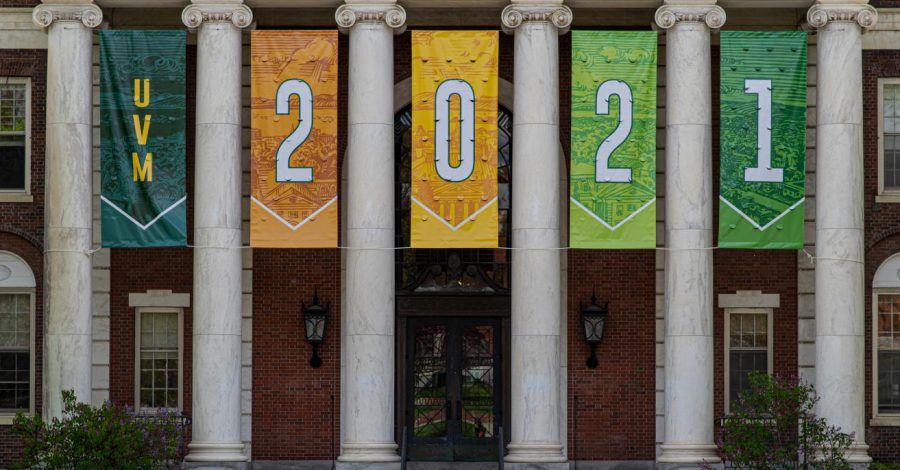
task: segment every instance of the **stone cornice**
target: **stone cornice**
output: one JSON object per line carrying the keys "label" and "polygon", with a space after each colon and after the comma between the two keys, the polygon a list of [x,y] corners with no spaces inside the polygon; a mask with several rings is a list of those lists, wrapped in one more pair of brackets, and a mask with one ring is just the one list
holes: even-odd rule
{"label": "stone cornice", "polygon": [[558,29],[560,34],[564,34],[568,31],[573,19],[573,15],[571,9],[566,6],[558,4],[541,5],[539,4],[511,4],[505,7],[501,15],[502,26],[504,31],[508,34],[512,34],[516,29],[524,23],[533,22],[550,23]]}
{"label": "stone cornice", "polygon": [[253,20],[253,14],[248,6],[241,4],[193,4],[186,7],[182,12],[182,22],[190,29],[197,29],[205,22],[230,22],[236,27],[240,29],[250,26]]}
{"label": "stone cornice", "polygon": [[827,5],[818,4],[811,7],[807,13],[807,20],[810,25],[816,28],[821,28],[832,22],[855,22],[861,27],[866,30],[873,28],[877,24],[878,18],[878,13],[875,8],[867,4]]}
{"label": "stone cornice", "polygon": [[657,26],[663,29],[669,29],[682,22],[700,23],[704,23],[711,29],[719,29],[724,26],[726,19],[725,11],[720,7],[716,5],[665,5],[656,10],[655,17],[655,22]]}
{"label": "stone cornice", "polygon": [[383,22],[397,34],[401,34],[405,31],[406,17],[406,12],[403,7],[396,4],[343,4],[335,11],[335,20],[340,31],[347,34],[357,23],[378,23]]}
{"label": "stone cornice", "polygon": [[95,28],[101,24],[103,17],[102,10],[96,5],[91,3],[81,4],[42,4],[35,7],[32,13],[32,20],[39,28],[47,28],[53,23],[58,21],[75,22],[81,22],[86,28]]}

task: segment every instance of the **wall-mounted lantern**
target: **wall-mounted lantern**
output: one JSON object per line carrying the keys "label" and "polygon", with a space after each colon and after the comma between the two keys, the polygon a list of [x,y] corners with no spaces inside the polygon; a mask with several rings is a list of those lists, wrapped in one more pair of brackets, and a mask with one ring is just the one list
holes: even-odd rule
{"label": "wall-mounted lantern", "polygon": [[328,305],[321,305],[316,291],[314,294],[312,304],[308,306],[303,303],[301,304],[302,314],[302,319],[305,326],[306,338],[313,348],[313,353],[309,363],[312,368],[319,368],[322,364],[322,360],[318,355],[318,348],[324,339],[328,313]]}
{"label": "wall-mounted lantern", "polygon": [[586,363],[587,367],[593,369],[597,367],[598,363],[596,352],[597,346],[602,342],[606,317],[608,314],[608,302],[601,307],[597,302],[596,293],[592,293],[590,304],[586,306],[581,302],[579,306],[581,311],[584,328],[584,336],[586,343],[591,347],[591,354]]}

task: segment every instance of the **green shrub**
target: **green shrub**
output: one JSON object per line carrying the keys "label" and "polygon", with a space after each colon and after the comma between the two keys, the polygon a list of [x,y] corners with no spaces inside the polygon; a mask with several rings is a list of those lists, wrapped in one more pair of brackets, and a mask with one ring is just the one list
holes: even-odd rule
{"label": "green shrub", "polygon": [[130,409],[107,402],[99,408],[77,402],[73,391],[63,391],[64,417],[46,422],[38,415],[32,416],[16,415],[13,432],[23,440],[23,455],[13,468],[32,468],[68,470],[84,470],[107,469],[140,470],[178,468],[180,459],[179,450],[184,431],[180,417],[164,411],[152,416],[136,416]]}
{"label": "green shrub", "polygon": [[761,373],[754,373],[749,376],[750,389],[742,393],[732,412],[724,421],[720,444],[720,450],[724,458],[736,467],[759,470],[778,469],[819,469],[826,470],[850,468],[843,456],[852,443],[853,436],[842,432],[814,414],[814,407],[817,400],[813,387],[798,381],[772,377]]}
{"label": "green shrub", "polygon": [[869,466],[869,470],[900,470],[900,463],[879,463],[875,462],[877,463],[873,463]]}

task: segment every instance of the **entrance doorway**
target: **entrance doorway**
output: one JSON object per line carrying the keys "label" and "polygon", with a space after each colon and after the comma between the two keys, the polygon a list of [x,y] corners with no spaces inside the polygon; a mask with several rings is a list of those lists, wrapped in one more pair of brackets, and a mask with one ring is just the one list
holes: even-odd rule
{"label": "entrance doorway", "polygon": [[484,461],[497,459],[502,397],[501,344],[501,321],[497,318],[441,318],[410,318],[407,330],[407,345],[410,359],[407,363],[407,409],[405,426],[408,433],[408,453],[410,460],[445,461]]}

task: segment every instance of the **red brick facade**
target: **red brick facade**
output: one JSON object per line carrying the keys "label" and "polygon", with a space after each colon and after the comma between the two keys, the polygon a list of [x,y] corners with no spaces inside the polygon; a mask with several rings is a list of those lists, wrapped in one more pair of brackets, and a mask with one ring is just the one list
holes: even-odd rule
{"label": "red brick facade", "polygon": [[[875,203],[878,190],[878,90],[878,77],[900,77],[900,51],[864,51],[863,57],[864,147],[864,184],[866,265],[866,308],[865,312],[866,324],[866,412],[867,420],[872,417],[872,325],[872,280],[877,269],[889,256],[900,252],[900,203]],[[900,462],[900,427],[875,427],[869,426],[867,438],[872,458]]]}

